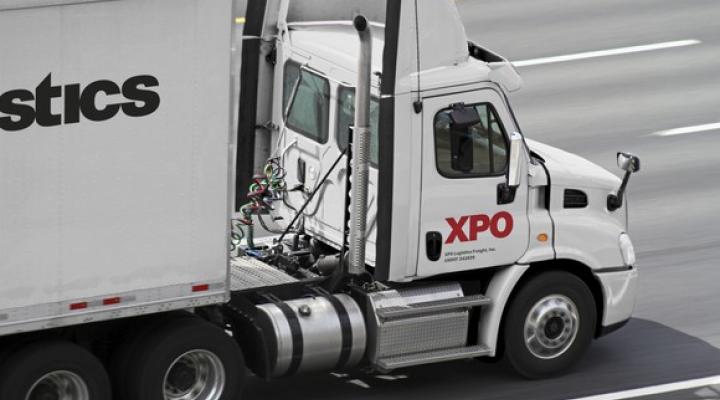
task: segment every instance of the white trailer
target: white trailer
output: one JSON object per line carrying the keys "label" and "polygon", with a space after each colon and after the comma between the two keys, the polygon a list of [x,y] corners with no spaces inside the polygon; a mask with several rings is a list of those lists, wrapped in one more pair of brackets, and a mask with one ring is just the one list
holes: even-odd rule
{"label": "white trailer", "polygon": [[[0,200],[0,273],[5,279],[0,296],[0,333],[7,334],[166,310],[213,304],[227,299],[227,234],[230,121],[229,111],[230,75],[231,1],[222,1],[207,5],[197,1],[119,1],[43,6],[44,2],[3,2],[0,23],[3,40],[0,62],[1,105],[0,174],[2,189]],[[172,24],[157,24],[157,19],[167,19]]]}
{"label": "white trailer", "polygon": [[[522,84],[508,61],[467,39],[453,2],[358,1],[212,0],[0,0],[0,84],[0,342],[0,399],[141,400],[230,400],[241,395],[246,368],[266,380],[310,370],[334,370],[366,365],[381,371],[472,357],[507,357],[520,374],[535,378],[563,372],[578,359],[593,338],[616,329],[631,317],[638,273],[627,229],[626,181],[639,167],[637,156],[619,154],[625,181],[577,156],[523,138],[507,96]],[[255,238],[255,224],[280,225],[276,236]]]}

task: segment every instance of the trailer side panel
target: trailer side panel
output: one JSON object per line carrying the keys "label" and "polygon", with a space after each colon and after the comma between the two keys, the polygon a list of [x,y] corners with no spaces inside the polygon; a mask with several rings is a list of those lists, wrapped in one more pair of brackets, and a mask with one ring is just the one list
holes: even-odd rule
{"label": "trailer side panel", "polygon": [[117,316],[137,314],[223,301],[227,296],[228,269],[227,248],[230,123],[230,62],[232,1],[172,0],[120,0],[58,5],[0,10],[0,122],[0,278],[0,334]]}

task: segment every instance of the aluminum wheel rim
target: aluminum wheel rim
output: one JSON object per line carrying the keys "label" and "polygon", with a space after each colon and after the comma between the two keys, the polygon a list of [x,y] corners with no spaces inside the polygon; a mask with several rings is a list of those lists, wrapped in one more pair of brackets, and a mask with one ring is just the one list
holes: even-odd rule
{"label": "aluminum wheel rim", "polygon": [[26,395],[24,400],[36,400],[53,397],[59,400],[89,400],[89,390],[87,384],[79,375],[69,371],[62,370],[51,372],[43,376],[35,382]]}
{"label": "aluminum wheel rim", "polygon": [[225,386],[225,373],[223,365],[218,356],[206,350],[191,350],[178,357],[167,370],[164,377],[163,386],[165,400],[219,400],[222,394]]}
{"label": "aluminum wheel rim", "polygon": [[524,335],[525,343],[529,351],[535,356],[542,359],[552,359],[561,356],[572,346],[579,330],[580,319],[576,304],[568,297],[561,295],[550,295],[537,302],[531,309],[526,318],[524,328]]}

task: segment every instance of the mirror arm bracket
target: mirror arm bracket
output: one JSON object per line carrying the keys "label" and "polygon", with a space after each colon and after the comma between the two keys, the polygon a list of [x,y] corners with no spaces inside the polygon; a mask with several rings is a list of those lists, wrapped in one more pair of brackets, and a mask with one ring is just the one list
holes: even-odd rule
{"label": "mirror arm bracket", "polygon": [[510,204],[514,202],[516,196],[517,188],[516,186],[511,186],[504,182],[498,184],[497,189],[497,204],[500,205]]}
{"label": "mirror arm bracket", "polygon": [[617,193],[618,194],[612,194],[608,195],[607,200],[607,207],[609,211],[613,212],[622,207],[623,203],[624,192],[625,192],[630,176],[633,173],[630,171],[626,171],[621,185]]}
{"label": "mirror arm bracket", "polygon": [[618,166],[625,170],[625,174],[617,194],[609,194],[607,198],[607,208],[611,213],[622,207],[624,195],[630,178],[631,174],[640,171],[640,159],[634,155],[629,153],[617,152]]}

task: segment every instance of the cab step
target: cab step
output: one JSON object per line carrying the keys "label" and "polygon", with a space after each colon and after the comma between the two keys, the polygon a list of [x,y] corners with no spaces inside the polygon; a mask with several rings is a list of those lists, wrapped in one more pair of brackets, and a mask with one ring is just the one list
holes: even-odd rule
{"label": "cab step", "polygon": [[446,299],[422,302],[412,303],[407,306],[395,306],[379,308],[376,311],[378,317],[385,320],[404,318],[458,309],[469,308],[488,305],[492,302],[491,299],[483,295],[470,295],[472,296],[450,298]]}
{"label": "cab step", "polygon": [[486,356],[491,353],[490,349],[484,345],[477,345],[473,346],[439,350],[435,350],[426,352],[388,357],[380,359],[376,362],[376,367],[382,372],[387,372],[396,369],[407,367],[443,362],[477,357]]}

